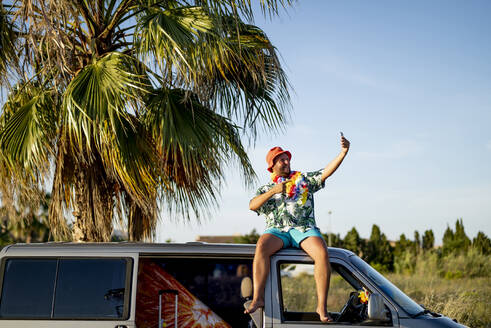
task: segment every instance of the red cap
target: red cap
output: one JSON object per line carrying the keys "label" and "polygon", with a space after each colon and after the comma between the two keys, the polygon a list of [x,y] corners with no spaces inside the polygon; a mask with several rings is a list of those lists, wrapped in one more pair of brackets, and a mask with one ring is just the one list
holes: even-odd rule
{"label": "red cap", "polygon": [[286,150],[284,150],[280,147],[272,147],[267,154],[266,159],[268,166],[267,170],[270,172],[274,171],[272,169],[272,168],[274,165],[274,159],[278,156],[284,153],[288,156],[290,160],[292,156],[290,152]]}

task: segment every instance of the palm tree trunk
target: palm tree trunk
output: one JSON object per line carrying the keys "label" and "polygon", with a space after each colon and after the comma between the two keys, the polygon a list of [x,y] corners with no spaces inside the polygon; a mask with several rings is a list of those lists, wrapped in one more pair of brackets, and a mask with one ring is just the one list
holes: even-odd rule
{"label": "palm tree trunk", "polygon": [[112,198],[112,188],[106,184],[107,177],[103,177],[104,173],[104,169],[99,161],[89,166],[78,165],[76,176],[77,176],[75,195],[74,213],[75,219],[72,231],[72,235],[73,241],[81,242],[85,241],[106,242],[110,241],[112,232],[113,203]]}

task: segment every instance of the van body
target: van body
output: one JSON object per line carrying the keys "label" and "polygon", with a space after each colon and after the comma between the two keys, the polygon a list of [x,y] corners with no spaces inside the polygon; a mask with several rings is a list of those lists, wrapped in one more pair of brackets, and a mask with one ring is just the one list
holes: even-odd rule
{"label": "van body", "polygon": [[[364,326],[403,327],[465,327],[448,318],[425,310],[352,252],[343,249],[328,248],[332,272],[328,301],[328,310],[334,319],[331,323],[321,323],[316,312],[316,296],[312,259],[299,249],[283,249],[271,257],[271,267],[265,289],[265,305],[263,310],[256,311],[254,319],[243,313],[249,295],[241,295],[241,287],[252,275],[252,267],[255,245],[190,243],[174,244],[124,243],[65,243],[19,244],[7,246],[0,253],[0,327],[38,327],[155,328],[159,327],[280,328],[319,327],[323,326],[342,327]],[[368,302],[362,296],[368,296]]]}

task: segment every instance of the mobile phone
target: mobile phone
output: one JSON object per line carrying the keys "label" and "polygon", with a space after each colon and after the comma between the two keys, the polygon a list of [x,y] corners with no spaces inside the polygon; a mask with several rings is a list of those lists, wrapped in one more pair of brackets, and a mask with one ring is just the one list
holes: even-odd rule
{"label": "mobile phone", "polygon": [[340,132],[341,137],[344,137],[343,132]]}

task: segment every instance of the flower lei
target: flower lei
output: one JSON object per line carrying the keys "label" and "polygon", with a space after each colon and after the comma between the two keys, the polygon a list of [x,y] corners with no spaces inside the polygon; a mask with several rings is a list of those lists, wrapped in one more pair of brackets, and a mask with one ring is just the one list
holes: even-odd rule
{"label": "flower lei", "polygon": [[306,182],[300,171],[291,171],[288,177],[279,176],[274,173],[273,172],[271,176],[272,180],[275,184],[279,184],[287,180],[292,180],[286,184],[286,196],[294,201],[299,201],[303,206],[307,199],[308,191],[308,187]]}

